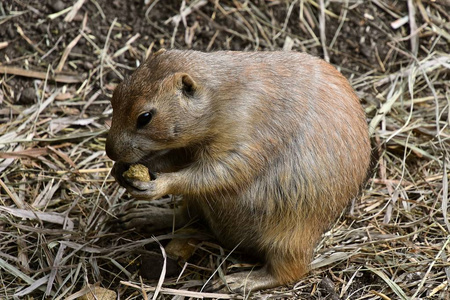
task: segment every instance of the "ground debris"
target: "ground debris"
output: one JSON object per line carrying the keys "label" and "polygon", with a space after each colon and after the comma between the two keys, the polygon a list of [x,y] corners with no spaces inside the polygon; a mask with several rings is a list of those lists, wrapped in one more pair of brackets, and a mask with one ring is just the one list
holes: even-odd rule
{"label": "ground debris", "polygon": [[140,279],[141,263],[148,253],[161,253],[159,243],[165,245],[180,232],[147,234],[142,230],[117,230],[118,218],[127,208],[145,206],[174,207],[173,199],[161,199],[146,203],[131,200],[109,175],[112,164],[104,150],[107,130],[112,111],[109,101],[114,88],[152,53],[162,48],[174,48],[204,50],[281,50],[304,51],[328,59],[349,79],[360,97],[366,112],[374,148],[374,171],[361,195],[325,235],[317,249],[311,272],[299,282],[291,285],[254,293],[254,298],[277,299],[419,299],[449,299],[450,265],[450,232],[448,195],[450,131],[449,127],[450,79],[450,6],[443,1],[349,1],[345,0],[271,1],[194,0],[178,1],[35,0],[25,1],[6,0],[0,3],[0,272],[0,298],[73,298],[87,292],[86,287],[101,286],[123,299],[184,297],[228,299],[248,296],[204,293],[201,286],[214,274],[216,279],[226,273],[253,266],[241,265],[240,253],[231,253],[210,240],[189,244],[187,263],[182,260],[174,263],[173,270],[180,270],[177,276],[166,276],[162,287],[155,281]]}

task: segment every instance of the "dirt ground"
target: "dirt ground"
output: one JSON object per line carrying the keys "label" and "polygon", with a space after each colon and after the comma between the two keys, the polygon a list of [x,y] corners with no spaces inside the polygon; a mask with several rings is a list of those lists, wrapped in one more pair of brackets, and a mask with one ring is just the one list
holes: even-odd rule
{"label": "dirt ground", "polygon": [[[127,76],[151,53],[163,48],[192,49],[205,51],[224,50],[265,51],[282,49],[307,52],[328,60],[348,78],[359,96],[367,114],[375,156],[374,172],[362,194],[324,236],[324,240],[318,245],[311,273],[298,283],[249,295],[212,295],[200,293],[202,285],[217,269],[222,270],[215,276],[243,268],[239,252],[228,257],[230,249],[222,249],[212,237],[200,244],[186,264],[169,260],[163,288],[158,290],[158,299],[211,298],[322,299],[450,299],[450,230],[448,204],[448,192],[450,76],[450,5],[449,1],[419,0],[398,1],[380,0],[310,0],[280,1],[192,0],[188,1],[138,0],[123,1],[89,0],[3,0],[0,6],[0,298],[51,299],[73,299],[86,293],[95,285],[116,292],[121,299],[142,299],[146,293],[153,298],[162,267],[159,242],[165,245],[173,236],[162,232],[154,238],[143,229],[124,231],[116,226],[116,217],[128,208],[149,205],[135,202],[108,175],[112,164],[105,154],[104,147],[108,125],[112,112],[109,100],[116,85]],[[169,197],[151,204],[166,207],[173,205]]]}

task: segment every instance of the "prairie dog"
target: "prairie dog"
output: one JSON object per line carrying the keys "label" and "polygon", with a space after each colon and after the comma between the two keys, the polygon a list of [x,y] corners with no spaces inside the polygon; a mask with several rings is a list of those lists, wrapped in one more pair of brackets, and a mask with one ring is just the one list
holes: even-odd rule
{"label": "prairie dog", "polygon": [[[299,52],[235,52],[229,51],[206,53],[195,51],[159,51],[150,57],[127,79],[117,87],[112,98],[113,118],[106,145],[107,155],[116,162],[114,169],[115,178],[136,198],[155,199],[167,194],[183,195],[186,209],[179,215],[194,211],[205,221],[221,243],[231,249],[238,245],[240,249],[258,257],[265,264],[261,269],[227,275],[228,287],[234,291],[262,289],[297,281],[307,273],[314,249],[322,234],[339,215],[353,197],[357,196],[368,172],[371,152],[365,115],[357,97],[348,82],[333,66],[318,58]],[[120,173],[133,163],[140,163],[159,174],[155,180],[145,182],[125,180]],[[158,228],[171,225],[171,219],[155,218]]]}

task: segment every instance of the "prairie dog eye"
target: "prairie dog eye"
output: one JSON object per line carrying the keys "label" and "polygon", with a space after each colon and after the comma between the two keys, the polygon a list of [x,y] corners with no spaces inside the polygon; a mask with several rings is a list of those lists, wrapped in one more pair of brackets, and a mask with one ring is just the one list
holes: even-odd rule
{"label": "prairie dog eye", "polygon": [[154,110],[150,110],[152,111],[145,112],[138,116],[137,121],[137,127],[138,129],[142,128],[151,122],[152,119],[154,115],[155,111]]}

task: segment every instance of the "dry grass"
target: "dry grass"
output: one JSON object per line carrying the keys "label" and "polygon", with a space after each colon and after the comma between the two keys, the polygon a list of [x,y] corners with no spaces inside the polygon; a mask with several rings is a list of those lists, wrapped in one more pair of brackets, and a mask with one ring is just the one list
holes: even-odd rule
{"label": "dry grass", "polygon": [[[135,12],[143,27],[132,28],[122,9],[113,10],[109,1],[78,1],[71,7],[69,3],[52,13],[32,0],[29,5],[11,0],[0,4],[0,26],[13,29],[13,33],[0,32],[1,77],[0,110],[0,298],[27,298],[73,299],[89,291],[93,284],[119,292],[122,299],[161,298],[242,298],[250,295],[210,295],[200,292],[202,284],[220,266],[218,274],[239,268],[234,257],[211,241],[198,244],[195,254],[178,279],[166,279],[163,285],[139,278],[139,259],[149,251],[146,247],[168,240],[172,234],[153,236],[137,231],[122,232],[113,226],[117,215],[133,203],[108,175],[112,164],[104,152],[106,121],[112,116],[108,99],[116,83],[152,51],[163,46],[169,48],[265,50],[279,49],[305,51],[321,56],[335,64],[351,81],[363,101],[378,158],[375,171],[362,195],[325,235],[318,248],[312,271],[306,278],[294,285],[255,293],[249,297],[299,299],[450,299],[450,221],[448,197],[450,126],[450,5],[444,1],[419,0],[394,3],[379,0],[363,1],[344,0],[252,1],[217,1],[195,0],[176,3],[154,0]],[[41,20],[48,28],[43,33],[27,23],[27,19]],[[153,204],[167,206],[171,200],[162,199]],[[64,24],[66,33],[57,24]]]}

